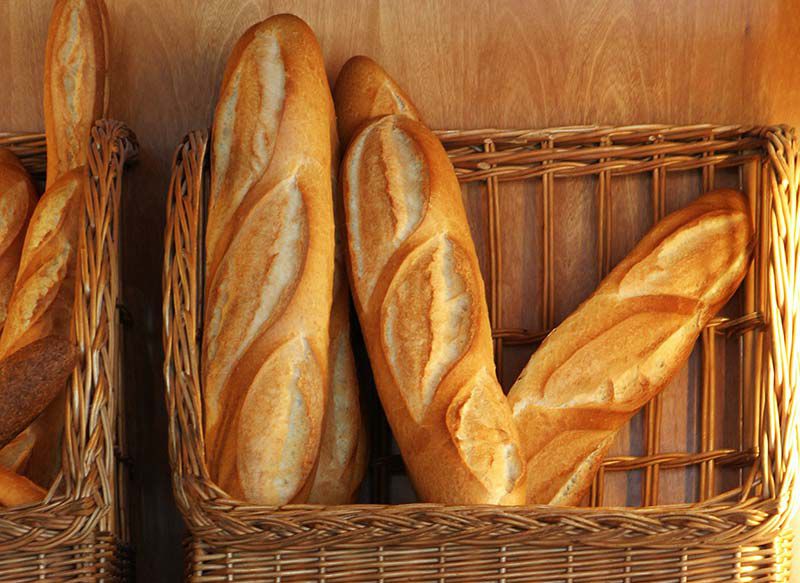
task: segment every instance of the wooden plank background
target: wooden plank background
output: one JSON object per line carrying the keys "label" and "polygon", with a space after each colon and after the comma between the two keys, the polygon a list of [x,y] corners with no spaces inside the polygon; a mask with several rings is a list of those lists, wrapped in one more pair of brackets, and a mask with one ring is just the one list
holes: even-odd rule
{"label": "wooden plank background", "polygon": [[[791,0],[501,0],[486,2],[463,0],[343,0],[334,2],[245,0],[106,0],[112,21],[112,117],[124,120],[137,132],[142,146],[140,161],[129,175],[124,210],[124,300],[133,317],[126,333],[125,374],[130,405],[130,442],[136,465],[132,494],[138,545],[138,580],[173,581],[180,579],[182,525],[172,503],[166,455],[166,427],[161,374],[160,279],[165,196],[173,148],[187,130],[209,126],[223,68],[233,43],[249,25],[271,14],[288,11],[304,17],[319,35],[331,79],[350,55],[365,53],[384,63],[413,96],[428,122],[436,128],[529,127],[592,123],[800,123],[800,4]],[[41,130],[43,57],[51,0],[0,0],[0,129]]]}

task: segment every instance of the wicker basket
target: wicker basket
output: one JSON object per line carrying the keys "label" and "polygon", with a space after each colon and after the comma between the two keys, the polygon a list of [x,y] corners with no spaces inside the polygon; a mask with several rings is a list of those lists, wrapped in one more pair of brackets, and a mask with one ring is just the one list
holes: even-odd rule
{"label": "wicker basket", "polygon": [[[193,581],[503,581],[787,581],[792,535],[781,536],[798,502],[792,494],[797,468],[798,423],[795,397],[800,369],[794,331],[800,290],[799,143],[794,130],[784,127],[650,126],[578,127],[525,131],[476,130],[439,132],[459,175],[486,283],[499,374],[506,388],[542,338],[581,301],[656,219],[716,185],[740,187],[750,199],[758,238],[753,267],[734,299],[703,333],[687,369],[623,431],[615,452],[606,460],[583,507],[451,507],[428,504],[394,504],[404,470],[377,406],[371,408],[373,449],[365,496],[372,504],[332,507],[309,506],[261,507],[230,499],[211,482],[205,463],[199,367],[203,278],[202,263],[208,133],[191,132],[176,152],[168,202],[163,281],[166,396],[170,418],[170,450],[176,498],[189,527],[187,577]],[[693,424],[684,426],[687,448],[676,447],[670,437],[681,415],[663,414],[677,403],[696,405]],[[522,296],[535,310],[508,310],[509,299]],[[511,276],[533,264],[533,284]],[[535,230],[519,216],[535,213]]]}
{"label": "wicker basket", "polygon": [[[89,182],[79,246],[75,304],[74,331],[83,358],[73,373],[67,401],[62,470],[42,503],[0,510],[0,581],[110,581],[125,580],[130,564],[127,516],[125,509],[124,432],[120,394],[121,370],[121,337],[117,307],[120,294],[119,237],[123,165],[137,153],[136,137],[118,121],[98,121],[92,130],[88,168]],[[46,166],[44,134],[4,134],[0,136],[0,145],[16,152],[35,179],[43,179]]]}

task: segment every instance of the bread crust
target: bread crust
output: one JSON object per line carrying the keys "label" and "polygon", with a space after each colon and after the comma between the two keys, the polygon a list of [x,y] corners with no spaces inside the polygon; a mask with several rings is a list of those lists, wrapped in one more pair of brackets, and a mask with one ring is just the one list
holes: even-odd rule
{"label": "bread crust", "polygon": [[108,21],[107,10],[103,0],[56,0],[52,13],[48,32],[45,59],[44,107],[47,153],[47,188],[68,170],[87,164],[90,130],[95,121],[106,116],[108,103]]}
{"label": "bread crust", "polygon": [[334,92],[339,133],[342,145],[346,147],[359,129],[376,118],[391,114],[404,115],[412,119],[421,120],[419,113],[407,94],[376,62],[365,56],[356,56],[349,59],[339,72]]}
{"label": "bread crust", "polygon": [[86,175],[86,167],[79,167],[65,174],[48,189],[38,202],[31,217],[24,241],[18,273],[12,295],[8,305],[7,318],[0,341],[0,358],[10,355],[36,340],[51,335],[69,338],[74,299],[78,236]]}
{"label": "bread crust", "polygon": [[0,410],[3,414],[0,418],[0,448],[10,442],[37,417],[64,387],[69,376],[77,363],[78,350],[66,339],[55,336],[48,336],[35,341],[16,352],[0,360]]}
{"label": "bread crust", "polygon": [[508,394],[528,462],[528,504],[576,505],[582,499],[617,430],[644,404],[656,396],[686,362],[702,329],[735,292],[749,268],[753,239],[752,222],[744,194],[730,190],[718,190],[704,195],[660,221],[608,275],[593,294],[543,341]]}
{"label": "bread crust", "polygon": [[331,183],[333,108],[320,48],[310,28],[297,17],[279,14],[251,27],[236,44],[227,66],[214,119],[211,182],[206,241],[206,286],[202,364],[207,465],[213,480],[231,496],[257,503],[276,504],[305,501],[312,485],[328,396],[328,356],[334,256],[334,226]]}
{"label": "bread crust", "polygon": [[348,234],[348,260],[354,298],[379,394],[418,495],[425,501],[459,504],[521,504],[524,500],[524,465],[517,430],[495,374],[491,333],[483,283],[455,173],[441,144],[424,125],[404,115],[389,115],[367,124],[352,140],[342,167]]}

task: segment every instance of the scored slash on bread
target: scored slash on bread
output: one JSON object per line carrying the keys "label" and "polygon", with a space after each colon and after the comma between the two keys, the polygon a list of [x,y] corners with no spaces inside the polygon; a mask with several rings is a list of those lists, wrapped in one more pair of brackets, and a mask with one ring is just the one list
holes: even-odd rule
{"label": "scored slash on bread", "polygon": [[15,352],[37,339],[50,335],[69,337],[69,328],[73,307],[78,238],[86,168],[80,167],[64,174],[45,192],[33,212],[25,238],[18,275],[8,309],[6,325],[0,338],[0,358]]}
{"label": "scored slash on bread", "polygon": [[334,255],[334,227],[331,176],[334,112],[320,48],[309,26],[292,15],[278,15],[251,27],[237,42],[227,66],[214,118],[211,181],[206,239],[206,295],[202,362],[207,466],[213,480],[231,496],[257,503],[276,504],[306,501],[312,484],[321,440],[328,389],[329,318],[331,314]]}
{"label": "scored slash on bread", "polygon": [[[336,103],[342,135],[361,127],[352,139],[342,165],[350,273],[355,302],[380,397],[418,495],[425,501],[459,504],[523,504],[525,497],[524,459],[510,409],[495,375],[490,327],[484,289],[457,178],[443,148],[432,132],[418,121],[413,105],[377,65],[362,57],[342,70],[348,73],[336,83]],[[375,99],[377,86],[403,97]]]}
{"label": "scored slash on bread", "polygon": [[587,300],[547,337],[526,366],[509,395],[528,461],[528,503],[577,505],[589,486],[617,430],[642,406],[658,394],[684,364],[702,330],[735,292],[748,270],[753,242],[752,222],[743,193],[721,189],[704,195],[689,205],[669,215],[652,228],[621,263],[616,266]]}

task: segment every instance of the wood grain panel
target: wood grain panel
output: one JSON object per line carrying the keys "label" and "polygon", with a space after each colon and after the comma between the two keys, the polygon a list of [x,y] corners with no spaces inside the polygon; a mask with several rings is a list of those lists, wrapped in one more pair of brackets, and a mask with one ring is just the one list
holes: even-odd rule
{"label": "wood grain panel", "polygon": [[555,184],[555,191],[553,205],[554,224],[553,242],[554,254],[553,277],[555,290],[554,299],[555,325],[559,324],[585,300],[597,286],[600,280],[597,268],[597,226],[598,218],[597,177],[587,177],[558,179]]}
{"label": "wood grain panel", "polygon": [[[124,300],[133,318],[126,331],[125,357],[132,449],[137,465],[133,490],[138,544],[138,579],[150,582],[180,580],[182,524],[172,505],[166,456],[166,424],[162,392],[160,334],[160,272],[165,193],[172,151],[185,131],[209,125],[223,67],[233,43],[247,26],[269,15],[289,10],[305,18],[318,33],[331,77],[351,54],[366,53],[383,62],[416,100],[427,121],[435,127],[529,127],[582,123],[800,122],[800,42],[798,8],[791,0],[501,0],[490,2],[463,0],[353,0],[346,2],[243,0],[108,0],[112,29],[112,115],[128,122],[137,132],[143,147],[140,161],[130,174],[124,212]],[[0,128],[29,130],[42,128],[41,82],[44,45],[51,0],[3,0],[0,11]],[[504,293],[504,312],[528,322],[527,307]],[[515,248],[513,258],[525,264],[534,250]],[[536,210],[518,216],[538,230]],[[562,311],[578,299],[569,297]]]}

